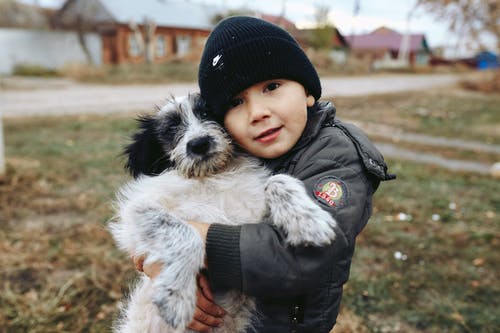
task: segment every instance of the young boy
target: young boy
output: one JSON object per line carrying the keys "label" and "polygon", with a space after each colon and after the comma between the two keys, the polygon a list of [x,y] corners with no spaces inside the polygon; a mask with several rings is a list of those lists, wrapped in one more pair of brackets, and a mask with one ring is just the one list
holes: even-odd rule
{"label": "young boy", "polygon": [[315,69],[294,38],[281,28],[259,19],[248,17],[231,17],[220,22],[208,38],[199,67],[199,83],[201,95],[213,111],[215,119],[221,123],[239,146],[247,152],[260,158],[275,173],[287,173],[301,180],[312,197],[335,218],[342,231],[331,246],[319,248],[310,246],[290,247],[283,244],[283,235],[270,223],[235,226],[191,222],[206,241],[206,254],[210,288],[205,279],[201,278],[196,315],[189,327],[195,331],[206,332],[222,323],[223,311],[211,302],[211,291],[238,290],[256,298],[260,321],[255,330],[262,333],[291,332],[327,333],[334,326],[339,309],[343,284],[347,281],[356,238],[371,216],[372,196],[381,181],[391,179],[382,156],[360,130],[335,118],[335,108],[330,102],[317,102],[321,95],[320,81]]}

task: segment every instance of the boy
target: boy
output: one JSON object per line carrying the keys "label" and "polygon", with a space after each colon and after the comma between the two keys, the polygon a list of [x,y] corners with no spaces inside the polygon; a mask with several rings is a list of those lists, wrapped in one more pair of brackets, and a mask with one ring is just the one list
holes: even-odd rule
{"label": "boy", "polygon": [[217,291],[236,289],[256,298],[261,321],[255,328],[257,332],[307,332],[316,333],[329,332],[335,323],[339,308],[343,284],[347,281],[356,238],[370,218],[372,196],[381,181],[391,179],[382,156],[361,131],[352,125],[344,124],[335,118],[335,109],[330,102],[317,102],[321,95],[320,80],[312,64],[293,37],[279,27],[259,19],[239,16],[223,20],[214,29],[207,40],[199,68],[199,84],[201,94],[214,114],[214,118],[224,126],[237,144],[246,151],[260,158],[275,173],[288,173],[303,181],[307,190],[320,206],[333,215],[342,231],[331,246],[321,248],[309,247],[287,247],[282,243],[283,235],[269,223],[235,226],[190,222],[206,241],[206,254],[210,288],[205,278],[200,278],[200,288],[195,317],[189,328],[202,333],[222,324],[223,311],[211,302],[211,289]]}

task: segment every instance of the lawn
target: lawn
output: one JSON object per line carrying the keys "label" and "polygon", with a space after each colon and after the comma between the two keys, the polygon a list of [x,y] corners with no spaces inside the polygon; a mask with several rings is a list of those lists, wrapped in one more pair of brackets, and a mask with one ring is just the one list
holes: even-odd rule
{"label": "lawn", "polygon": [[[135,276],[131,261],[115,248],[104,226],[112,214],[110,203],[117,187],[127,179],[120,153],[134,127],[133,115],[46,117],[4,120],[8,173],[0,181],[0,332],[106,332],[117,312],[117,303],[126,293]],[[495,332],[500,325],[500,289],[498,278],[500,236],[498,232],[500,199],[499,183],[486,176],[449,172],[435,167],[397,160],[388,160],[391,171],[398,174],[398,180],[382,184],[375,198],[373,218],[359,238],[350,280],[346,286],[342,312],[336,332]],[[430,94],[395,94],[386,97],[346,98],[336,100],[339,116],[360,121],[378,122],[422,133],[499,143],[498,133],[492,130],[500,123],[498,112],[499,97]],[[446,123],[439,115],[453,114]]]}

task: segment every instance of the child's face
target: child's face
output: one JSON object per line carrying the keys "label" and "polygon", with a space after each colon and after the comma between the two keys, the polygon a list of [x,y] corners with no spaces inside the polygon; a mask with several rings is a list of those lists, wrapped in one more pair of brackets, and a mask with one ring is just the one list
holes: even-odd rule
{"label": "child's face", "polygon": [[307,107],[314,105],[314,96],[306,94],[304,87],[299,83],[285,79],[277,79],[258,83],[248,88],[239,94],[232,100],[230,108],[224,117],[224,126],[232,137],[236,141],[247,151],[253,155],[263,158],[276,158],[286,153],[296,144],[303,132],[307,121]]}

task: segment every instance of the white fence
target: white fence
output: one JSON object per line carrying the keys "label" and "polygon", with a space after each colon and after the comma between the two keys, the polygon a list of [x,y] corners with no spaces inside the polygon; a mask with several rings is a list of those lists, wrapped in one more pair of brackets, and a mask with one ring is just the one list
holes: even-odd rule
{"label": "white fence", "polygon": [[[86,62],[86,57],[78,41],[77,32],[16,29],[0,28],[0,73],[11,74],[16,64],[24,64],[37,65],[51,69],[57,69],[68,63],[82,63]],[[99,65],[102,63],[102,43],[101,38],[98,34],[90,33],[85,35],[86,43],[90,53],[93,63]]]}

